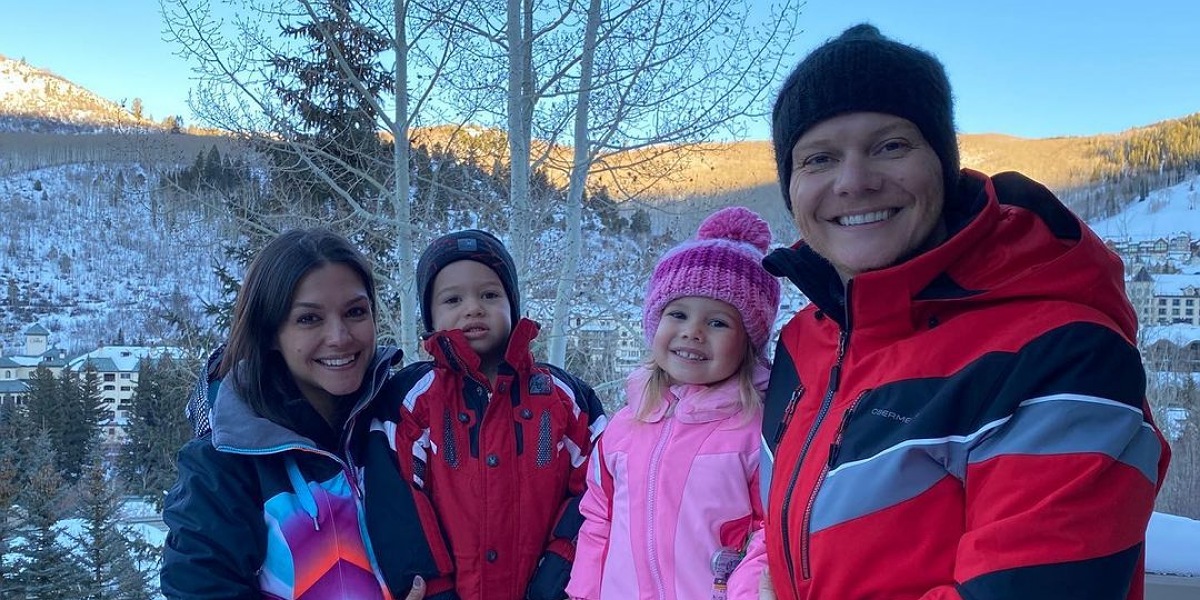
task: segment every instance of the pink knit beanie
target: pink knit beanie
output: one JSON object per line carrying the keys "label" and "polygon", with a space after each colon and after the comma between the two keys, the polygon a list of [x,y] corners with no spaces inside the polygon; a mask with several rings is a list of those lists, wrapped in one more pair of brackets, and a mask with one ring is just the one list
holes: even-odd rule
{"label": "pink knit beanie", "polygon": [[768,224],[754,212],[744,207],[729,207],[713,213],[700,225],[696,237],[669,250],[658,262],[648,284],[643,309],[643,330],[647,345],[651,345],[665,306],[678,298],[697,296],[716,299],[734,306],[740,313],[747,333],[753,345],[760,353],[764,352],[780,304],[780,283],[762,267],[761,262],[771,242],[771,234]]}

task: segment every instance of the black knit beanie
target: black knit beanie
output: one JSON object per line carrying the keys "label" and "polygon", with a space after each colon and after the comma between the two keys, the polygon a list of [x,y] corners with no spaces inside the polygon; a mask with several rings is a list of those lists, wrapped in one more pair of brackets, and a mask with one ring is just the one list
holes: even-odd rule
{"label": "black knit beanie", "polygon": [[901,117],[915,123],[941,161],[946,196],[951,198],[959,177],[959,156],[953,116],[953,102],[951,88],[942,64],[929,53],[882,36],[875,26],[863,23],[852,27],[813,51],[795,67],[780,90],[774,105],[772,123],[772,141],[782,193],[788,209],[792,209],[789,187],[792,168],[792,149],[805,132],[826,119],[851,112],[880,112]]}
{"label": "black knit beanie", "polygon": [[519,319],[519,292],[514,261],[502,242],[491,234],[480,230],[472,229],[447,234],[431,242],[419,258],[416,273],[416,277],[421,296],[421,314],[426,332],[433,332],[431,303],[434,281],[438,273],[449,264],[461,260],[472,260],[487,266],[496,273],[508,297],[511,311],[511,321],[514,327]]}

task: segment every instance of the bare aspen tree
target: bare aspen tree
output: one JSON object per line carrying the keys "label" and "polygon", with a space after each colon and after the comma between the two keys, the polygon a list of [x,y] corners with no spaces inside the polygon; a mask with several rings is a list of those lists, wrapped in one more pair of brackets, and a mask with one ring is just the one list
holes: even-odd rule
{"label": "bare aspen tree", "polygon": [[[555,295],[550,337],[550,361],[561,365],[565,356],[568,314],[575,299],[581,247],[581,204],[597,177],[603,178],[621,200],[641,200],[657,182],[677,174],[681,164],[707,141],[738,138],[747,118],[766,118],[768,95],[780,75],[796,34],[800,0],[784,0],[766,7],[751,0],[698,0],[692,3],[663,0],[580,1],[576,0],[464,0],[463,20],[442,25],[471,37],[461,58],[473,63],[455,71],[458,109],[488,118],[507,128],[510,219],[507,233],[521,275],[554,278]],[[545,208],[531,203],[529,180],[538,169],[565,174],[569,183],[567,206],[562,207],[565,231],[559,238],[543,235]],[[533,244],[556,239],[556,247],[536,247],[537,255],[554,255],[553,273],[532,273]],[[506,113],[497,115],[497,106],[506,106]]]}
{"label": "bare aspen tree", "polygon": [[[390,285],[399,295],[399,316],[381,306],[381,331],[394,333],[403,349],[412,357],[416,348],[416,292],[413,288],[414,274],[410,130],[430,100],[453,47],[443,44],[444,36],[431,41],[428,30],[444,9],[453,14],[452,3],[370,0],[324,3],[313,0],[264,0],[240,4],[228,3],[214,4],[208,0],[161,0],[165,36],[179,47],[178,53],[189,60],[198,81],[190,102],[193,111],[206,123],[292,159],[273,164],[274,176],[300,172],[309,173],[349,209],[335,216],[299,209],[291,199],[277,198],[271,211],[260,207],[237,216],[244,229],[257,236],[270,236],[287,227],[315,225],[324,221],[353,239],[371,229],[388,231],[389,248],[384,252],[370,252],[381,285]],[[272,90],[272,58],[299,55],[296,43],[279,36],[279,23],[306,19],[319,24],[331,8],[349,13],[337,15],[383,36],[389,42],[392,82],[389,90],[377,96],[334,43],[328,44],[338,76],[360,93],[360,99],[377,119],[376,133],[393,142],[389,168],[365,168],[351,162],[305,135],[305,127]],[[348,189],[347,180],[364,187],[377,202],[364,202]],[[318,33],[330,42],[336,33],[318,25]],[[411,77],[415,68],[422,76]]]}
{"label": "bare aspen tree", "polygon": [[509,198],[511,215],[509,224],[510,244],[519,270],[525,270],[529,253],[528,235],[521,235],[532,223],[529,207],[529,195],[531,174],[530,157],[532,142],[532,121],[537,98],[534,85],[533,44],[539,33],[534,27],[533,13],[535,8],[535,0],[507,0],[506,21],[506,33],[508,56],[507,97],[507,128],[509,144],[510,193]]}
{"label": "bare aspen tree", "polygon": [[591,165],[589,125],[588,121],[596,43],[600,21],[601,0],[589,0],[583,38],[583,51],[581,55],[579,74],[579,87],[575,106],[573,159],[570,170],[566,211],[566,230],[562,253],[561,268],[558,275],[549,342],[549,362],[565,367],[567,339],[566,329],[578,274],[578,264],[581,257],[582,218],[582,202],[588,174]]}

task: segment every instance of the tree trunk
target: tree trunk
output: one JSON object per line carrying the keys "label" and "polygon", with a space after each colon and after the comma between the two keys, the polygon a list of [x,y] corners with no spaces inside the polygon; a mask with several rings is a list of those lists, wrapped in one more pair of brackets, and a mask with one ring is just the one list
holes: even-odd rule
{"label": "tree trunk", "polygon": [[530,165],[533,107],[532,86],[532,6],[530,0],[507,0],[507,36],[509,65],[507,111],[510,170],[510,198],[511,208],[508,232],[510,250],[517,268],[519,278],[524,278],[528,272],[528,261],[530,242],[534,228],[530,218]]}
{"label": "tree trunk", "polygon": [[415,331],[416,311],[415,268],[413,254],[411,215],[409,120],[407,53],[407,34],[403,0],[394,0],[395,56],[395,104],[392,130],[394,183],[391,193],[394,219],[395,243],[399,248],[399,269],[398,286],[400,290],[399,343],[407,358],[415,358],[418,351]]}
{"label": "tree trunk", "polygon": [[556,289],[553,320],[549,342],[549,363],[565,368],[566,342],[566,327],[573,298],[581,250],[582,225],[581,220],[583,199],[591,158],[589,131],[589,107],[593,65],[601,5],[600,0],[590,0],[587,16],[580,66],[580,82],[575,110],[573,159],[569,180],[566,210],[566,233],[562,259]]}

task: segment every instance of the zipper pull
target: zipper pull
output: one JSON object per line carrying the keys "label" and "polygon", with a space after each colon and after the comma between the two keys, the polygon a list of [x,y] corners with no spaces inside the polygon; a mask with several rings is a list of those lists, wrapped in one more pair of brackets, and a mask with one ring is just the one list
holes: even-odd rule
{"label": "zipper pull", "polygon": [[785,409],[784,414],[777,426],[773,438],[773,445],[778,446],[783,434],[791,420],[798,402],[804,391],[803,386],[797,386],[794,390]]}
{"label": "zipper pull", "polygon": [[839,434],[844,432],[850,420],[852,414],[857,404],[857,399],[852,405],[845,410],[841,421],[838,430]]}
{"label": "zipper pull", "polygon": [[850,406],[844,412],[835,436],[835,442],[831,443],[830,448],[829,457],[827,463],[829,469],[833,469],[840,451],[841,446],[840,442],[854,410],[857,405],[858,399]]}

